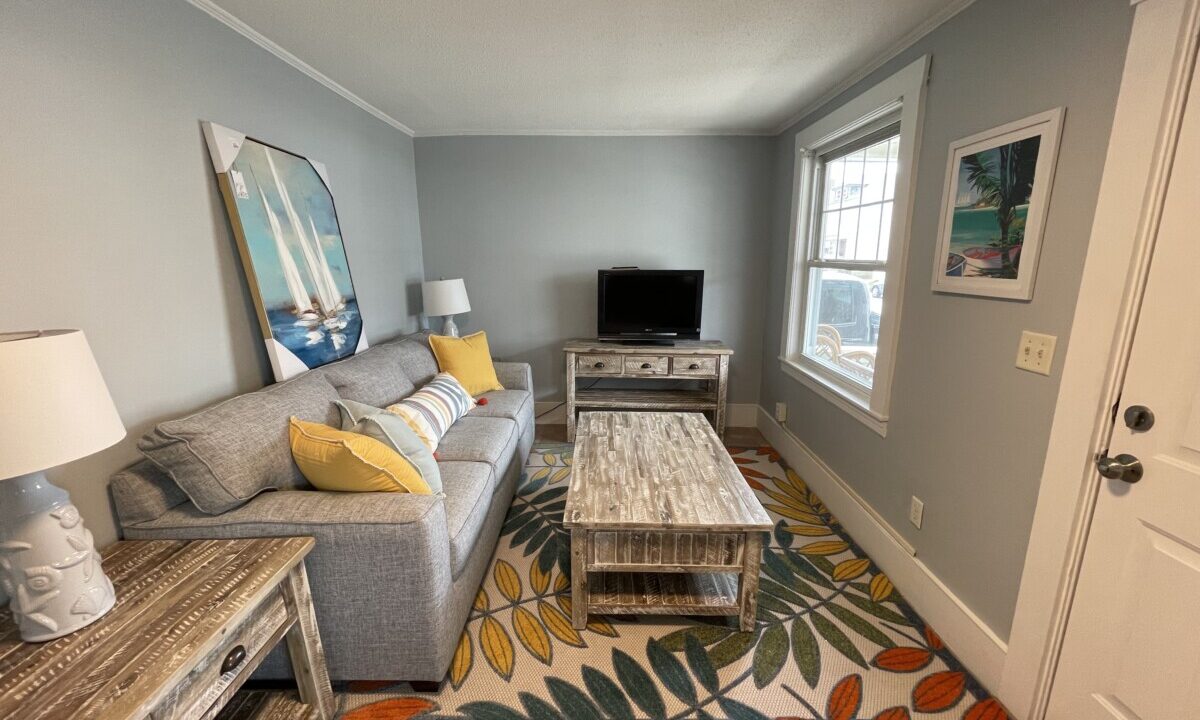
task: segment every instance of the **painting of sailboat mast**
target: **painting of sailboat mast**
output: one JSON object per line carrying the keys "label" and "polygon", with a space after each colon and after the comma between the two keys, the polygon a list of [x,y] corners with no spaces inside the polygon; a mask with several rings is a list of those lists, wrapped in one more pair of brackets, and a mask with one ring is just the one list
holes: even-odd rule
{"label": "painting of sailboat mast", "polygon": [[[243,258],[259,308],[260,319],[277,380],[351,355],[366,346],[356,297],[332,196],[321,173],[310,160],[243,136],[222,184],[230,209]],[[209,142],[222,141],[217,134]]]}

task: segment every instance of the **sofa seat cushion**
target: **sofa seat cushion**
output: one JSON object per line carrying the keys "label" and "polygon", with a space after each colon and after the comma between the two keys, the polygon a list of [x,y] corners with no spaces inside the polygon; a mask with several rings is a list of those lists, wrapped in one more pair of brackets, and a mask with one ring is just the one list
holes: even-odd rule
{"label": "sofa seat cushion", "polygon": [[[477,399],[478,406],[469,413],[467,417],[496,417],[510,419],[516,421],[520,429],[524,429],[533,418],[534,403],[532,393],[525,390],[500,390],[486,393]],[[486,403],[480,402],[486,398]]]}
{"label": "sofa seat cushion", "polygon": [[[436,454],[440,462],[460,461],[486,463],[493,469],[494,480],[499,478],[514,455],[518,436],[516,422],[507,418],[477,417],[466,416],[460,419],[453,425],[442,439]],[[444,488],[447,481],[443,480]]]}
{"label": "sofa seat cushion", "polygon": [[259,391],[238,396],[185,417],[161,423],[138,442],[139,450],[172,478],[202,512],[219,514],[237,507],[263,491],[273,489],[301,489],[310,487],[293,460],[288,435],[289,416],[330,426],[338,423],[338,414],[333,402],[338,399],[337,392],[322,373],[309,371],[295,378]]}
{"label": "sofa seat cushion", "polygon": [[394,344],[385,344],[320,368],[321,372],[335,388],[341,398],[377,407],[384,407],[405,398],[414,391],[414,385],[405,372],[402,363],[405,354]]}
{"label": "sofa seat cushion", "polygon": [[444,488],[447,530],[449,541],[452,576],[456,578],[466,565],[480,536],[492,499],[493,472],[489,465],[476,462],[442,462],[440,467]]}

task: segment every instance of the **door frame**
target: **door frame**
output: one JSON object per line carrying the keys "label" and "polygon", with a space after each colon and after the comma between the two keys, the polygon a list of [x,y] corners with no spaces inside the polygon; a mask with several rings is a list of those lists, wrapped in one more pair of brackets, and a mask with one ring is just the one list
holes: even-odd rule
{"label": "door frame", "polygon": [[1018,719],[1044,720],[1101,483],[1093,461],[1107,447],[1134,337],[1159,225],[1200,40],[1200,0],[1133,0],[1135,14],[1085,264],[1066,356],[1004,670],[997,695]]}

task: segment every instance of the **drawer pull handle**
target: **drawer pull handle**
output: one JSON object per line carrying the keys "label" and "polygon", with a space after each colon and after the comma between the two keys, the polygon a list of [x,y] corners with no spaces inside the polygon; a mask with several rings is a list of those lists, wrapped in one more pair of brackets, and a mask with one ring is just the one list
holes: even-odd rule
{"label": "drawer pull handle", "polygon": [[220,667],[220,674],[223,675],[228,673],[240,666],[247,656],[246,648],[239,644],[230,650]]}
{"label": "drawer pull handle", "polygon": [[646,362],[641,364],[641,368],[644,369],[649,369],[652,367],[651,363]]}
{"label": "drawer pull handle", "polygon": [[699,364],[693,363],[688,366],[689,371],[690,370],[696,370],[700,369],[700,368]]}
{"label": "drawer pull handle", "polygon": [[596,369],[601,369],[605,367],[605,364],[602,362],[597,362],[592,366]]}

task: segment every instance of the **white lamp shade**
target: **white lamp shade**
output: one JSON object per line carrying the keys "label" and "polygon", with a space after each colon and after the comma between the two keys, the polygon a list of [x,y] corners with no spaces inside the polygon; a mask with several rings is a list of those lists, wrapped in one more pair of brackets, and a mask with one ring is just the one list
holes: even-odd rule
{"label": "white lamp shade", "polygon": [[0,333],[0,480],[48,469],[91,454],[115,444],[125,436],[125,430],[83,332],[78,330],[51,330],[17,333]]}
{"label": "white lamp shade", "polygon": [[471,310],[463,279],[450,279],[424,282],[422,286],[424,309],[427,316],[446,316],[469,312]]}

